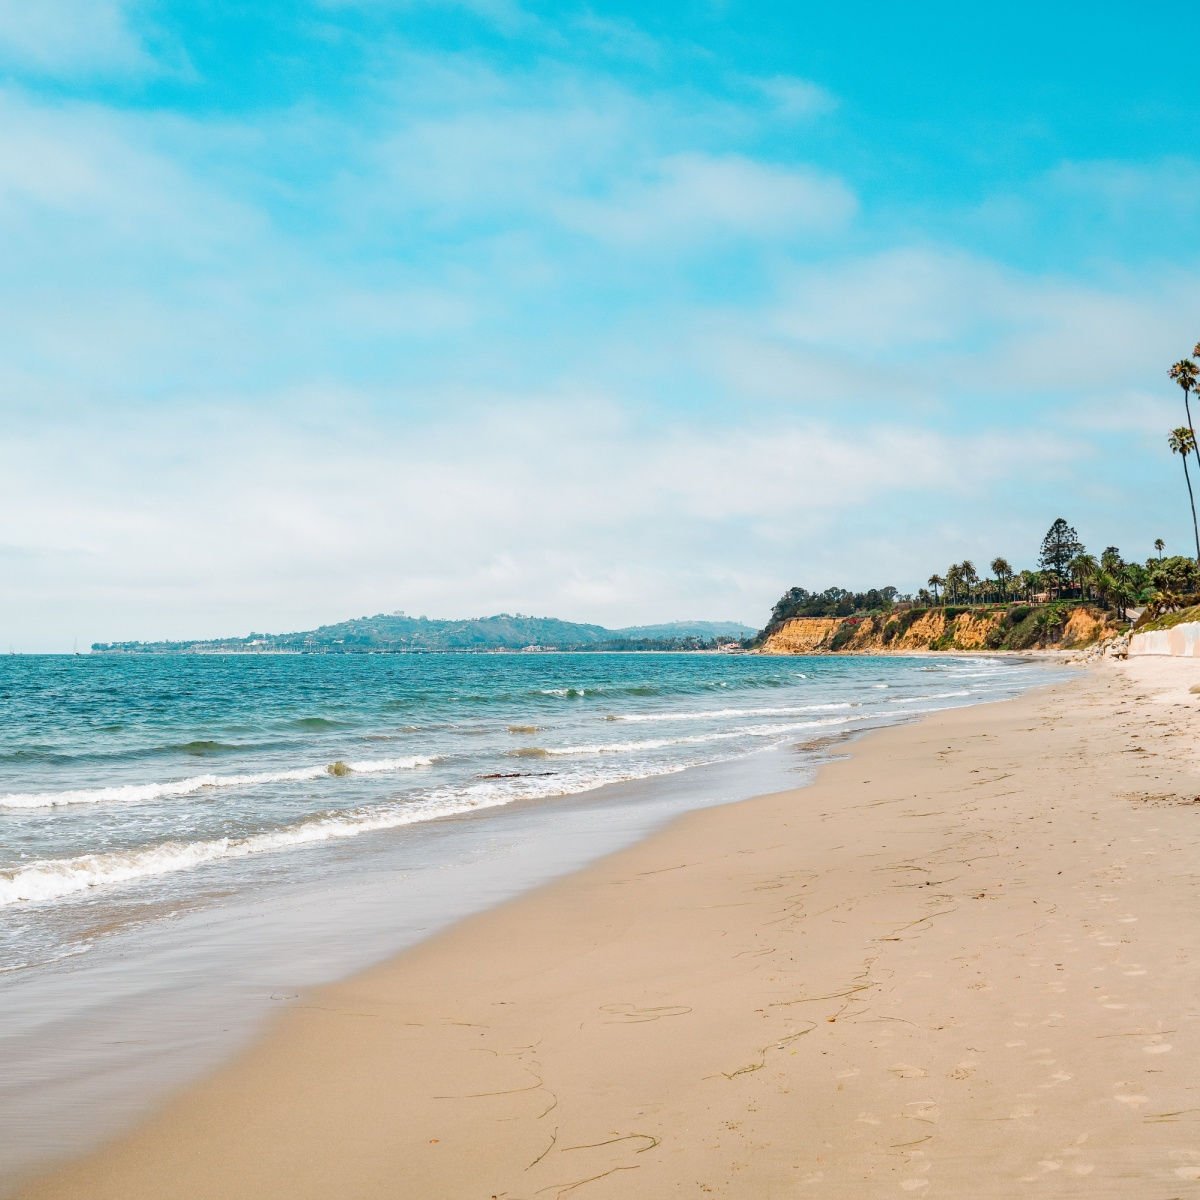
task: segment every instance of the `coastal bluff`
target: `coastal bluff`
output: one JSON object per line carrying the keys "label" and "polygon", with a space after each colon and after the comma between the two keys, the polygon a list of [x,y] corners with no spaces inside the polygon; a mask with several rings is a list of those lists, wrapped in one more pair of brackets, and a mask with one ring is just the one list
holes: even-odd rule
{"label": "coastal bluff", "polygon": [[1073,608],[1062,627],[1049,628],[1038,620],[1038,609],[1011,608],[985,612],[937,608],[910,610],[898,613],[844,617],[789,617],[768,633],[758,648],[761,654],[882,653],[909,651],[1058,648],[1073,649],[1088,646],[1117,634],[1108,615],[1088,607]]}

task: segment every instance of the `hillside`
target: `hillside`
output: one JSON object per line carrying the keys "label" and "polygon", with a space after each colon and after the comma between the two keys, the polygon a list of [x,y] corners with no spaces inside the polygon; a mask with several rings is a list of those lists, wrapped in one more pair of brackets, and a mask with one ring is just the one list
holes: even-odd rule
{"label": "hillside", "polygon": [[352,619],[307,631],[279,634],[250,633],[246,637],[190,641],[93,643],[92,650],[98,653],[367,653],[522,650],[531,647],[560,650],[663,649],[707,649],[720,641],[739,640],[752,636],[755,630],[735,622],[686,621],[614,629],[544,617],[504,614],[462,620],[434,619],[392,613]]}
{"label": "hillside", "polygon": [[846,617],[796,617],[785,619],[767,631],[758,649],[764,653],[817,653],[846,652],[869,653],[932,650],[1022,650],[1038,648],[1072,649],[1090,645],[1117,632],[1110,616],[1090,606],[1051,605],[1036,607],[1019,605],[994,609],[916,608],[897,613]]}

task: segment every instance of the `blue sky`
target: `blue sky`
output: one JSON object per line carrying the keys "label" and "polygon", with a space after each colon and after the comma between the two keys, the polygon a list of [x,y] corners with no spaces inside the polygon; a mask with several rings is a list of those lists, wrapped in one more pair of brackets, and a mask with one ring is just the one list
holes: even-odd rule
{"label": "blue sky", "polygon": [[456,616],[515,610],[614,623],[702,616],[759,622],[786,586],[914,586],[955,559],[1031,561],[1052,518],[1067,515],[1090,545],[1146,555],[1155,536],[1186,552],[1189,527],[1181,470],[1164,444],[1183,407],[1164,370],[1200,337],[1196,287],[1200,206],[1197,92],[1173,52],[1193,31],[1184,4],[847,5],[696,3],[646,5],[324,0],[228,5],[142,0],[0,0],[0,313],[8,336],[0,363],[0,496],[10,517],[0,538],[0,637],[21,649],[50,650],[95,640],[281,630],[383,609]]}

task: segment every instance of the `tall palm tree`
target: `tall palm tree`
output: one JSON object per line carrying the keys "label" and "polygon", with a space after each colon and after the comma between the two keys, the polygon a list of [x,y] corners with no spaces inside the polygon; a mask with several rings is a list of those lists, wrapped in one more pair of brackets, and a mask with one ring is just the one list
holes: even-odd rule
{"label": "tall palm tree", "polygon": [[968,602],[972,600],[975,589],[980,581],[972,560],[964,560],[959,566],[960,576],[963,584],[967,590]]}
{"label": "tall palm tree", "polygon": [[960,564],[952,564],[947,570],[945,578],[945,584],[947,592],[952,602],[957,602],[963,582],[962,568]]}
{"label": "tall palm tree", "polygon": [[1162,558],[1165,547],[1165,541],[1161,538],[1156,538],[1154,544],[1154,548],[1160,561]]}
{"label": "tall palm tree", "polygon": [[1197,453],[1197,444],[1195,436],[1190,427],[1178,427],[1167,438],[1171,451],[1182,457],[1191,508],[1198,564],[1200,561],[1200,528],[1197,524],[1197,516],[1194,495],[1187,464],[1188,453]]}
{"label": "tall palm tree", "polygon": [[941,576],[937,574],[932,574],[927,581],[927,585],[933,590],[933,602],[936,606],[938,602],[938,589],[945,586],[945,579]]}
{"label": "tall palm tree", "polygon": [[[1197,448],[1195,430],[1190,411],[1190,392],[1197,389],[1197,364],[1192,359],[1183,359],[1173,364],[1169,370],[1168,375],[1183,389],[1185,401],[1185,409],[1187,416],[1187,427],[1192,436],[1192,449],[1200,458],[1200,452]],[[1200,342],[1194,352],[1200,355]]]}
{"label": "tall palm tree", "polygon": [[995,576],[1002,594],[1007,598],[1010,583],[1013,573],[1012,567],[1004,557],[996,557],[990,564],[991,570]]}

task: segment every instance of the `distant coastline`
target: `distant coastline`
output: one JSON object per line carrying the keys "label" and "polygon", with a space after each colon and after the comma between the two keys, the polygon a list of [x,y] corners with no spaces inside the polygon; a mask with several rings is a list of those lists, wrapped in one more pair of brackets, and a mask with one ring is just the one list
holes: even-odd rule
{"label": "distant coastline", "polygon": [[712,652],[740,649],[757,631],[734,621],[685,621],[612,629],[599,625],[570,622],[554,618],[506,614],[459,620],[415,617],[399,612],[358,618],[305,631],[280,634],[251,633],[243,637],[183,640],[96,642],[90,648],[100,654],[175,654],[198,655],[231,654],[341,654],[629,652]]}

